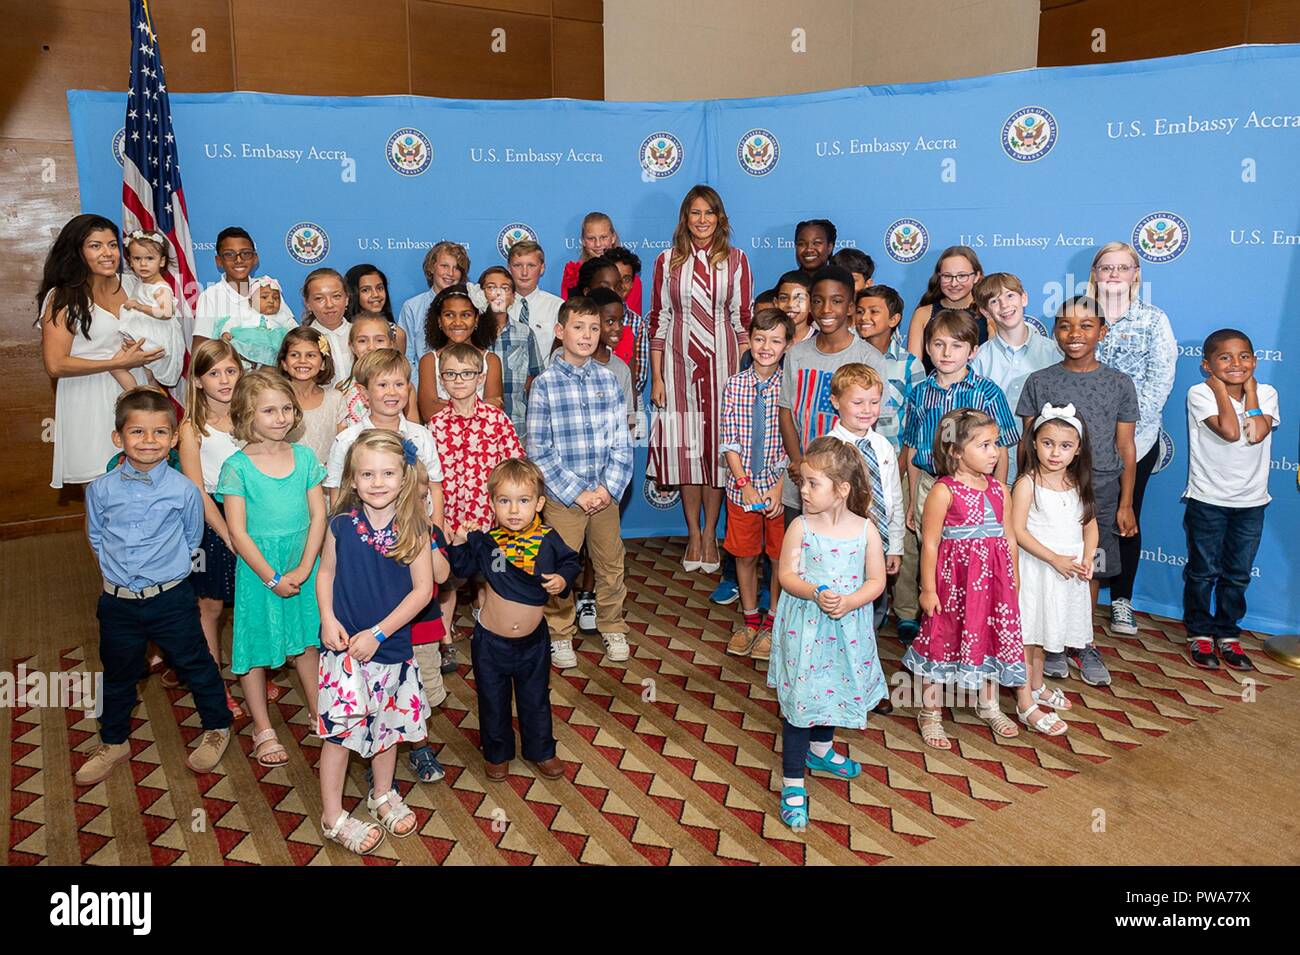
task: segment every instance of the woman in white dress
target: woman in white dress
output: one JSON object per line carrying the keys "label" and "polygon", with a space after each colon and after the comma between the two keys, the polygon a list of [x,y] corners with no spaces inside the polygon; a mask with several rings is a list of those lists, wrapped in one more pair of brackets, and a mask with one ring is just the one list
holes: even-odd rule
{"label": "woman in white dress", "polygon": [[128,298],[119,274],[121,259],[118,229],[110,220],[92,213],[71,218],[58,235],[46,259],[42,281],[36,298],[40,312],[43,364],[48,374],[57,381],[54,428],[54,454],[51,487],[60,488],[67,484],[85,484],[102,474],[117,449],[112,442],[115,403],[122,390],[111,374],[112,370],[139,368],[162,357],[163,350],[146,350],[144,341],[125,342],[119,330],[119,311]]}

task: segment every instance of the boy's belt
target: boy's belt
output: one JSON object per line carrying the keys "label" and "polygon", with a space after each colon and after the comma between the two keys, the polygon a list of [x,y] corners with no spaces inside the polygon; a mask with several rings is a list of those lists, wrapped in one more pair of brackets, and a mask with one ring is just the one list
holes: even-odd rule
{"label": "boy's belt", "polygon": [[118,586],[105,579],[103,585],[104,592],[112,596],[127,599],[145,599],[154,597],[175,587],[184,582],[188,578],[181,578],[176,580],[156,585],[150,585],[139,591],[133,591],[126,587]]}

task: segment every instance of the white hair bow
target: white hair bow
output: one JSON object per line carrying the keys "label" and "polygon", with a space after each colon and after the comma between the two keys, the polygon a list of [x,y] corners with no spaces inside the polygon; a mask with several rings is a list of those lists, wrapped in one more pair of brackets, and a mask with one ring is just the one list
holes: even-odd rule
{"label": "white hair bow", "polygon": [[1055,420],[1071,424],[1082,438],[1085,429],[1076,414],[1075,406],[1071,403],[1060,407],[1054,406],[1049,403],[1045,403],[1040,414],[1035,421],[1034,426],[1035,432],[1043,423]]}

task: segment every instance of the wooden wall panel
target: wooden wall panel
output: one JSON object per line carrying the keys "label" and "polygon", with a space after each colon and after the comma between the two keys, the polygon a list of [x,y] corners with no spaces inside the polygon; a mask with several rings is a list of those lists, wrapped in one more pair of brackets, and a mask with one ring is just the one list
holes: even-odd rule
{"label": "wooden wall panel", "polygon": [[1251,0],[1247,30],[1247,42],[1256,43],[1289,43],[1300,42],[1300,4],[1293,0]]}
{"label": "wooden wall panel", "polygon": [[409,90],[406,0],[368,0],[364,3],[340,3],[335,0],[233,0],[235,65],[239,89],[313,95],[375,95],[405,93]]}
{"label": "wooden wall panel", "polygon": [[[1241,44],[1247,41],[1246,26],[1253,0],[1188,0],[1172,5],[1136,4],[1129,0],[1080,0],[1072,4],[1049,7],[1044,4],[1040,17],[1038,66],[1053,66],[1130,60],[1181,54]],[[1106,50],[1102,52],[1093,52],[1093,30],[1105,29]]]}
{"label": "wooden wall panel", "polygon": [[[412,93],[443,97],[488,98],[542,98],[552,96],[552,72],[551,18],[498,11],[473,10],[444,3],[411,0]],[[504,30],[505,52],[493,52],[494,31]]]}
{"label": "wooden wall panel", "polygon": [[[552,0],[452,0],[447,6],[467,7],[480,10],[519,13],[550,17],[553,13]],[[455,20],[460,14],[453,10],[448,12],[449,19]]]}
{"label": "wooden wall panel", "polygon": [[597,23],[602,23],[604,18],[603,0],[554,0],[552,15],[558,19],[567,19],[580,20]]}
{"label": "wooden wall panel", "polygon": [[600,23],[556,18],[553,22],[554,63],[553,96],[579,99],[604,100],[604,57],[603,28]]}

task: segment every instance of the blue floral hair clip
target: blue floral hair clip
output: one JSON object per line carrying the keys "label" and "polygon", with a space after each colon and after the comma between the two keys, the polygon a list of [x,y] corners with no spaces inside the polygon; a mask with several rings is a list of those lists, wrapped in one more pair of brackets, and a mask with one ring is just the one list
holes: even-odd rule
{"label": "blue floral hair clip", "polygon": [[409,466],[414,465],[418,458],[418,449],[415,443],[411,439],[403,438],[401,442],[403,450],[404,461]]}

